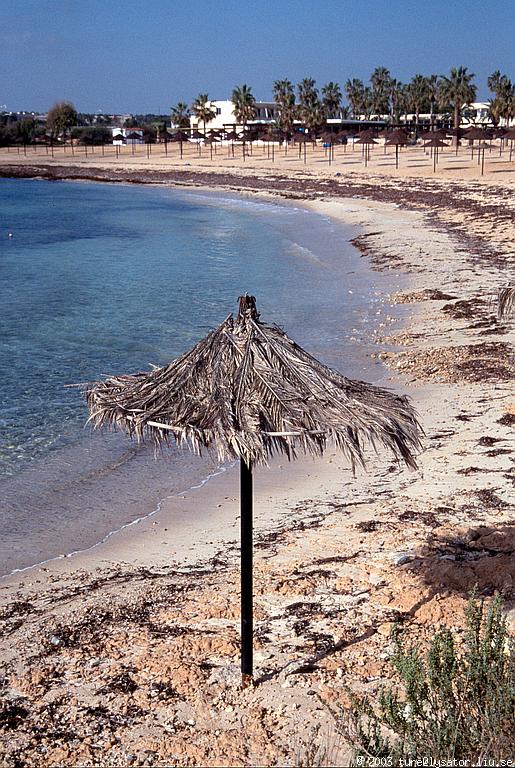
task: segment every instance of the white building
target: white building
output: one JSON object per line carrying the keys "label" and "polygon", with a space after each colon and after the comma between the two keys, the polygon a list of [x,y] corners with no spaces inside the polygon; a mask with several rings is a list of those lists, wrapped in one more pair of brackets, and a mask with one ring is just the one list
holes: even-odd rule
{"label": "white building", "polygon": [[[240,125],[238,122],[234,113],[234,106],[231,100],[214,100],[209,102],[210,107],[215,111],[216,115],[213,120],[209,121],[206,125],[206,130],[220,130],[226,128],[229,130],[234,126]],[[277,105],[273,102],[255,102],[256,115],[254,119],[248,121],[248,126],[252,125],[269,124],[273,123],[277,115]],[[190,116],[190,128],[203,131],[204,127],[203,122],[194,115]]]}
{"label": "white building", "polygon": [[113,141],[113,145],[121,145],[144,144],[144,134],[143,129],[137,128],[130,128],[112,127]]}

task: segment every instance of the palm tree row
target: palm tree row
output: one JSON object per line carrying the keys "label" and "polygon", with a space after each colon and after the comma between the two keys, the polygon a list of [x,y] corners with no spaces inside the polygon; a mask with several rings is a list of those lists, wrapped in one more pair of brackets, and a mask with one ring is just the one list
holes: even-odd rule
{"label": "palm tree row", "polygon": [[[284,133],[292,133],[294,120],[299,120],[310,130],[314,130],[330,118],[347,117],[350,113],[355,119],[363,115],[366,119],[387,117],[398,123],[401,115],[414,114],[417,129],[421,113],[429,113],[432,129],[437,108],[453,114],[454,129],[459,129],[462,109],[475,100],[477,88],[474,82],[475,75],[465,67],[452,68],[449,76],[416,74],[406,85],[394,78],[386,67],[377,67],[370,76],[370,85],[365,85],[362,80],[355,78],[346,81],[344,88],[349,107],[342,106],[342,92],[338,83],[330,81],[319,90],[314,79],[306,77],[295,87],[289,79],[276,80],[273,84],[273,96],[278,109],[276,124]],[[495,126],[501,118],[509,121],[515,117],[515,86],[509,78],[497,70],[488,79],[488,86],[494,95],[489,104],[490,113]],[[196,98],[190,109],[186,103],[180,101],[172,110],[172,123],[180,128],[189,127],[190,114],[194,114],[204,127],[215,117],[215,112],[206,92]],[[234,88],[231,98],[233,103],[236,120],[244,126],[256,116],[256,101],[251,88],[246,84]]]}

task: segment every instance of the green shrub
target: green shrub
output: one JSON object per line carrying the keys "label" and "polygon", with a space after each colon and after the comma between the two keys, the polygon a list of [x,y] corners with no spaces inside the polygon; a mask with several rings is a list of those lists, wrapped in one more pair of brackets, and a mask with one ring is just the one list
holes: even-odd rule
{"label": "green shrub", "polygon": [[418,646],[405,647],[398,629],[392,635],[394,650],[391,659],[402,688],[383,689],[379,695],[377,707],[373,707],[368,697],[352,697],[352,706],[345,732],[354,747],[355,765],[398,765],[403,761],[428,758],[435,760],[467,760],[476,765],[480,759],[487,759],[491,765],[515,756],[515,645],[509,637],[500,599],[496,598],[488,609],[473,594],[465,612],[467,629],[459,647],[448,629],[435,635],[425,655]]}

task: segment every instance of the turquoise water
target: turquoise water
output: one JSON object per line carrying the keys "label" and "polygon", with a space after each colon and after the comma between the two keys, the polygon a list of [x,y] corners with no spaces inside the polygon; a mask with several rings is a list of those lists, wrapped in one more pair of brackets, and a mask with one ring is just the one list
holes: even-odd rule
{"label": "turquoise water", "polygon": [[63,385],[97,379],[104,374],[131,372],[163,364],[183,352],[236,308],[237,297],[246,291],[256,295],[263,319],[279,324],[318,357],[354,377],[378,378],[380,373],[363,353],[371,347],[369,332],[377,322],[378,296],[385,278],[371,272],[347,242],[351,231],[297,208],[164,188],[30,180],[0,180],[0,524],[3,534],[0,549],[0,573],[97,542],[110,531],[129,521],[167,494],[190,486],[217,468],[176,450],[165,461],[156,461],[148,449],[134,449],[121,435],[93,435],[83,429],[87,411],[78,391]]}

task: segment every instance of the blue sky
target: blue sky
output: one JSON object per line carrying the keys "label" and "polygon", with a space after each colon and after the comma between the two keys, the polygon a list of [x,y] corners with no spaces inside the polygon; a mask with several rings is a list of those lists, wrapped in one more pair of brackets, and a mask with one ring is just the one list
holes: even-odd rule
{"label": "blue sky", "polygon": [[247,82],[258,99],[270,99],[273,79],[287,77],[296,83],[305,76],[315,77],[319,86],[333,79],[342,86],[349,77],[368,79],[375,66],[386,66],[397,79],[407,82],[414,74],[447,73],[452,66],[464,65],[477,75],[478,98],[487,98],[486,77],[497,68],[515,79],[515,0],[352,0],[150,0],[0,0],[0,108],[45,110],[57,100],[70,99],[80,111],[168,112],[170,106],[180,100],[191,102],[199,92],[207,92],[211,98],[228,98],[233,87]]}

